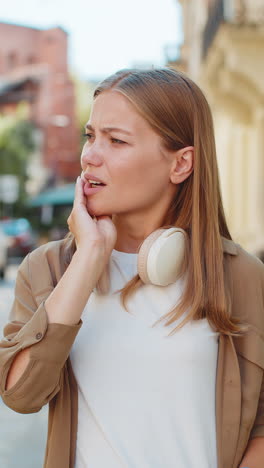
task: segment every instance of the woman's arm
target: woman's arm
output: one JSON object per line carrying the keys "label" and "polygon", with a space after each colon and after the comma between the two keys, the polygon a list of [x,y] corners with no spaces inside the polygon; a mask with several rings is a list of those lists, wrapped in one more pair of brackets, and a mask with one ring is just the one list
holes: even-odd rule
{"label": "woman's arm", "polygon": [[[0,394],[6,405],[15,411],[22,413],[30,413],[38,411],[55,396],[63,384],[64,366],[75,338],[82,324],[69,326],[61,324],[49,323],[45,306],[45,300],[54,288],[54,278],[50,270],[49,262],[51,253],[49,248],[41,247],[25,258],[18,269],[15,288],[15,297],[10,314],[10,322],[4,327],[4,336],[0,343]],[[23,373],[16,383],[8,391],[6,387],[7,376],[16,357],[26,348],[30,348],[30,359]],[[59,258],[60,245],[56,244],[51,248],[54,255]]]}
{"label": "woman's arm", "polygon": [[257,437],[255,438],[250,440],[248,444],[247,448],[240,465],[239,464],[239,468],[263,468],[264,464],[264,437]]}
{"label": "woman's arm", "polygon": [[[78,179],[76,186],[74,205],[68,223],[71,230],[75,237],[77,249],[67,270],[54,288],[49,261],[41,250],[34,251],[22,262],[17,275],[15,299],[12,309],[12,320],[5,328],[5,337],[0,343],[0,393],[7,406],[21,413],[36,412],[45,404],[53,398],[60,389],[65,365],[72,345],[81,325],[80,317],[91,292],[100,278],[114,246],[116,239],[116,230],[109,216],[100,216],[97,221],[93,221],[86,209],[86,200],[83,193],[82,182]],[[46,292],[41,294],[42,302],[36,301],[37,293],[31,286],[36,272],[45,280],[40,289]]]}
{"label": "woman's arm", "polygon": [[[82,312],[89,297],[98,280],[101,270],[100,252],[95,246],[91,246],[84,251],[80,250],[76,251],[69,266],[59,282],[53,291],[45,302],[45,306],[47,313],[49,323],[60,323],[66,325],[74,325],[79,323]],[[6,391],[15,385],[24,372],[29,363],[30,357],[30,346],[17,354],[10,368],[6,383]]]}

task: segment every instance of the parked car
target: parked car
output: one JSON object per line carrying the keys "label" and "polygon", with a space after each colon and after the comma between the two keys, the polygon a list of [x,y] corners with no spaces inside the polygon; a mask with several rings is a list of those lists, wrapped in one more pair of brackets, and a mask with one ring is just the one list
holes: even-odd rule
{"label": "parked car", "polygon": [[20,218],[16,219],[6,219],[1,221],[0,224],[4,232],[9,238],[8,256],[20,256],[24,257],[26,255],[36,247],[36,237],[28,220],[24,218]]}
{"label": "parked car", "polygon": [[8,260],[8,238],[1,227],[0,228],[0,279],[2,279],[4,278]]}

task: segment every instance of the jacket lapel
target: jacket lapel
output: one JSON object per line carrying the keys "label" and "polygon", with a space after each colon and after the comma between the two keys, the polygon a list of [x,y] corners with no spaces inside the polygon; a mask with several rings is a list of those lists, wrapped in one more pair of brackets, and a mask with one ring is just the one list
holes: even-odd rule
{"label": "jacket lapel", "polygon": [[219,468],[232,468],[235,456],[239,434],[241,411],[241,385],[239,365],[232,337],[224,335],[220,335],[219,342],[219,348],[216,387],[216,422],[217,442],[218,460]]}
{"label": "jacket lapel", "polygon": [[[232,336],[220,334],[219,339],[218,361],[217,365],[216,388],[216,425],[217,441],[218,463],[218,468],[232,468],[235,457],[239,437],[239,433],[241,414],[241,385],[240,370],[237,356]],[[222,239],[223,250],[225,254],[233,255],[237,255],[237,246],[233,241],[223,238]],[[232,292],[232,275],[228,274],[227,268],[228,279],[231,295],[231,304],[233,303]],[[230,258],[225,259],[228,263]]]}

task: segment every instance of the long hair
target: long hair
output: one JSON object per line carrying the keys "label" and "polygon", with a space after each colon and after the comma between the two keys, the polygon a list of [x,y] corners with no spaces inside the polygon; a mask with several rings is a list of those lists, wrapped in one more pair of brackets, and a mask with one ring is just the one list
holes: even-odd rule
{"label": "long hair", "polygon": [[[231,317],[228,287],[225,283],[222,237],[231,239],[224,213],[221,197],[217,163],[212,115],[205,96],[197,85],[183,73],[167,68],[144,70],[122,70],[107,78],[98,85],[94,93],[94,100],[101,93],[111,90],[117,91],[127,98],[161,138],[166,149],[176,151],[188,146],[194,146],[194,165],[192,174],[181,184],[166,215],[164,225],[176,226],[186,230],[189,239],[188,258],[186,273],[186,285],[180,302],[154,324],[166,319],[165,327],[176,321],[184,312],[188,311],[186,316],[177,327],[173,329],[172,333],[189,321],[207,318],[214,330],[227,335],[238,335],[245,329],[235,318]],[[143,283],[138,274],[120,290],[122,303],[126,310],[127,300]],[[73,237],[69,236],[66,242],[70,242],[72,254],[74,250]]]}

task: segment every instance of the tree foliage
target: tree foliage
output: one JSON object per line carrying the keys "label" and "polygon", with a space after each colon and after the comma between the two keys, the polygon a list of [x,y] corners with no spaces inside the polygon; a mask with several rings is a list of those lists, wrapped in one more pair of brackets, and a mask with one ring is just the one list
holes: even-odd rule
{"label": "tree foliage", "polygon": [[35,148],[34,135],[34,127],[32,123],[12,116],[0,117],[0,174],[14,174],[21,178],[25,178],[27,165],[30,155]]}
{"label": "tree foliage", "polygon": [[34,138],[34,126],[32,122],[23,118],[19,115],[0,115],[0,175],[16,175],[19,183],[19,198],[13,207],[13,214],[23,212],[24,205],[27,196],[25,186],[27,179],[27,169],[30,157],[36,146]]}

